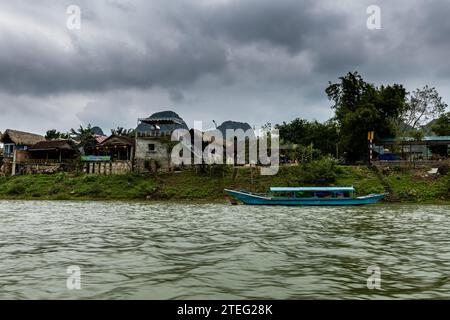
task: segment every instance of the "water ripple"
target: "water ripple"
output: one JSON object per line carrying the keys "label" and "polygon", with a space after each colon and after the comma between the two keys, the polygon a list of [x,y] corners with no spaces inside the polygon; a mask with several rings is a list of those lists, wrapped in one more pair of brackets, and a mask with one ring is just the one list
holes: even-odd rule
{"label": "water ripple", "polygon": [[[450,206],[386,205],[353,208],[279,207],[258,207],[211,204],[172,204],[99,202],[0,201],[0,298],[36,299],[135,299],[230,299],[241,298],[256,299],[429,298],[448,298],[450,290]],[[82,290],[67,290],[66,285],[66,267],[77,264],[81,269]],[[378,265],[381,270],[381,290],[368,290],[367,285],[367,266]]]}

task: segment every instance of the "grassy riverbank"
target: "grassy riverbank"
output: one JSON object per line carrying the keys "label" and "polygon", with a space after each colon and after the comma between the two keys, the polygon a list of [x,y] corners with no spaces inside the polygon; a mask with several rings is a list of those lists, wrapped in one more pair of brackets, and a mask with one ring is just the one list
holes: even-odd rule
{"label": "grassy riverbank", "polygon": [[[296,186],[306,184],[302,178],[306,170],[295,167],[282,167],[276,176],[260,176],[255,169],[251,172],[249,168],[239,168],[235,173],[232,169],[218,170],[201,174],[191,171],[186,171],[171,173],[161,173],[156,176],[132,174],[120,176],[74,175],[64,173],[53,175],[37,175],[10,177],[0,177],[0,199],[21,199],[68,200],[72,199],[89,200],[176,200],[181,201],[186,200],[215,202],[224,201],[223,188],[227,187],[262,192],[266,191],[269,186]],[[396,171],[383,175],[363,166],[359,167],[341,166],[336,169],[334,183],[325,183],[329,185],[349,186],[354,185],[358,194],[378,193],[384,192],[386,187],[390,188],[392,201],[429,202],[436,202],[449,201],[450,175],[433,179],[426,177],[425,172],[416,170]]]}

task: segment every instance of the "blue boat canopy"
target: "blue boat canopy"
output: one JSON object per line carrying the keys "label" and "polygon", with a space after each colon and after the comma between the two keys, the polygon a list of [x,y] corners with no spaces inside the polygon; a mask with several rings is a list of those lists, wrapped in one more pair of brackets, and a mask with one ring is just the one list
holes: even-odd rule
{"label": "blue boat canopy", "polygon": [[289,192],[310,191],[329,191],[338,192],[351,191],[355,191],[354,187],[271,187],[270,190],[272,192]]}

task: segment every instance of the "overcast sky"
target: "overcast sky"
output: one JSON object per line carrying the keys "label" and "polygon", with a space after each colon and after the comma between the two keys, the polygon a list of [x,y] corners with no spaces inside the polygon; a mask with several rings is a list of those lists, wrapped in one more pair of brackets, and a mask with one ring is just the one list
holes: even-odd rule
{"label": "overcast sky", "polygon": [[[203,120],[206,127],[211,127],[213,118],[218,123],[227,120],[246,121],[253,125],[286,122],[298,117],[323,121],[333,115],[324,90],[329,82],[350,71],[358,70],[366,80],[379,84],[403,83],[409,91],[427,84],[436,87],[446,102],[450,104],[450,1],[444,0],[353,0],[189,0],[152,1],[146,0],[73,0],[69,1],[39,0],[0,0],[0,131],[10,128],[40,133],[52,128],[65,131],[80,124],[98,125],[106,131],[116,126],[135,127],[137,117],[144,117],[158,111],[172,110],[180,114],[191,127],[194,120]],[[366,25],[368,15],[365,10],[373,3],[381,8],[381,30],[369,30]],[[81,10],[81,29],[69,30],[65,24],[69,16],[66,12],[68,5],[78,5]]]}

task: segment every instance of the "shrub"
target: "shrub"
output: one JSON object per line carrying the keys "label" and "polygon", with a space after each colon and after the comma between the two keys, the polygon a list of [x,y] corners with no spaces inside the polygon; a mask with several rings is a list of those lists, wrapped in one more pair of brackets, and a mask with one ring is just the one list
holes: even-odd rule
{"label": "shrub", "polygon": [[24,193],[26,189],[25,185],[23,183],[19,182],[14,182],[7,187],[6,192],[9,195],[19,195]]}
{"label": "shrub", "polygon": [[48,190],[48,195],[53,195],[58,194],[61,190],[60,186],[56,185],[52,185]]}
{"label": "shrub", "polygon": [[63,172],[64,173],[57,173],[55,176],[54,181],[60,183],[58,182],[62,182],[67,178],[67,174]]}
{"label": "shrub", "polygon": [[144,168],[150,172],[155,173],[159,172],[158,171],[162,166],[160,161],[156,159],[146,159],[144,162]]}
{"label": "shrub", "polygon": [[149,196],[157,192],[157,187],[153,185],[154,184],[150,182],[146,182],[141,184],[136,187],[136,196],[141,197]]}
{"label": "shrub", "polygon": [[300,182],[308,184],[327,184],[334,183],[341,169],[338,167],[337,162],[334,158],[328,157],[324,157],[324,158],[305,164],[302,167]]}

